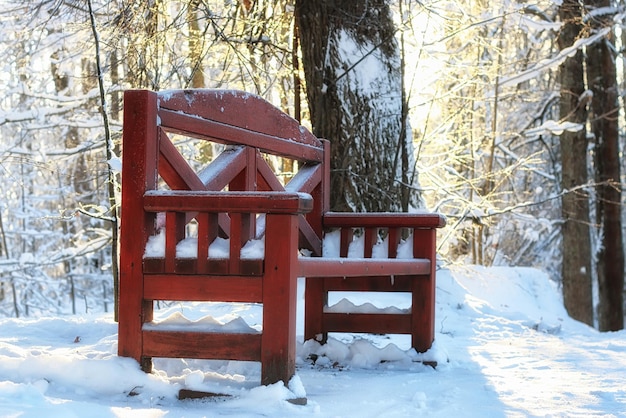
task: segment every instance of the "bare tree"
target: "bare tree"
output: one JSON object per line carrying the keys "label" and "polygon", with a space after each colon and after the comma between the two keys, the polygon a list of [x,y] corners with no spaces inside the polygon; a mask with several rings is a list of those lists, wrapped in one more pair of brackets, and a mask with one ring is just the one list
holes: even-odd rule
{"label": "bare tree", "polygon": [[[560,120],[579,124],[580,129],[573,131],[564,131],[560,136],[561,160],[562,170],[561,187],[568,192],[562,195],[561,203],[563,223],[562,228],[562,262],[561,267],[564,303],[570,316],[589,325],[593,325],[591,242],[589,214],[589,195],[579,187],[587,184],[589,163],[587,159],[588,140],[585,127],[588,101],[585,96],[584,65],[583,51],[579,49],[574,55],[566,59],[559,69],[560,79]],[[559,16],[563,24],[558,39],[558,43],[561,50],[571,46],[581,36],[582,26],[582,8],[578,0],[565,0],[560,7]]]}
{"label": "bare tree", "polygon": [[[587,47],[587,77],[590,89],[593,93],[591,127],[595,142],[595,169],[597,186],[596,223],[598,227],[599,247],[597,253],[597,268],[599,297],[598,324],[600,331],[614,331],[624,329],[623,293],[624,289],[624,253],[621,214],[621,181],[620,168],[618,91],[615,58],[614,34],[612,30],[604,37]],[[585,4],[589,12],[587,18],[593,32],[612,27],[614,10],[610,7],[613,3],[608,0],[587,0]]]}

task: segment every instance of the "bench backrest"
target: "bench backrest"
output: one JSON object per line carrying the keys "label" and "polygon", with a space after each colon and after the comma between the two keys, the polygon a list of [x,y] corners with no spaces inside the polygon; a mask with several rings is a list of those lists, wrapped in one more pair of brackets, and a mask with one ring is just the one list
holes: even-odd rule
{"label": "bench backrest", "polygon": [[[132,154],[133,167],[124,167],[123,175],[132,176],[132,181],[126,181],[123,186],[134,190],[124,195],[129,198],[121,204],[127,212],[143,213],[143,204],[136,198],[159,188],[160,182],[172,190],[211,191],[283,191],[308,193],[313,197],[314,209],[301,218],[299,245],[312,251],[313,255],[321,255],[322,215],[329,210],[329,145],[327,141],[318,139],[296,121],[263,99],[253,94],[232,90],[183,90],[156,92],[137,90],[125,92],[125,125],[124,154]],[[172,142],[172,133],[225,145],[224,151],[199,172],[194,170]],[[298,164],[298,172],[283,186],[265,158],[263,153],[293,160]],[[155,215],[144,220],[147,235],[154,235],[158,222]],[[255,218],[251,217],[246,233],[241,238],[244,242],[256,236]]]}

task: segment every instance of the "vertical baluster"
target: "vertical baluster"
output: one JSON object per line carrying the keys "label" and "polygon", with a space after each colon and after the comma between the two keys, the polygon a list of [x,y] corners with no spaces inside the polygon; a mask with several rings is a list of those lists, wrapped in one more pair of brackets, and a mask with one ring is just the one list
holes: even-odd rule
{"label": "vertical baluster", "polygon": [[196,219],[198,227],[197,234],[197,272],[201,274],[207,273],[208,269],[208,248],[210,244],[209,229],[209,213],[204,212],[196,214]]}
{"label": "vertical baluster", "polygon": [[178,212],[166,212],[165,261],[165,268],[166,272],[174,272],[176,263],[176,247],[179,241],[183,239],[185,235],[185,214]]}
{"label": "vertical baluster", "polygon": [[372,258],[373,246],[377,243],[378,237],[378,228],[372,227],[366,228],[364,230],[365,237],[364,238],[364,258]]}
{"label": "vertical baluster", "polygon": [[340,257],[348,257],[348,252],[349,246],[353,239],[354,233],[352,228],[347,227],[343,227],[340,231]]}
{"label": "vertical baluster", "polygon": [[242,213],[230,213],[230,235],[229,258],[229,270],[230,274],[240,274],[240,256],[242,245]]}
{"label": "vertical baluster", "polygon": [[388,258],[397,258],[398,246],[400,242],[401,236],[402,228],[396,228],[398,227],[391,228],[391,226],[388,230]]}

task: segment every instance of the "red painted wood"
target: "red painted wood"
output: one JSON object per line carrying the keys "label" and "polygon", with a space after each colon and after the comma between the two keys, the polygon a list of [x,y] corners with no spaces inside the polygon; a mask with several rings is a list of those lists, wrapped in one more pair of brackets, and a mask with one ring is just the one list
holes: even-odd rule
{"label": "red painted wood", "polygon": [[342,228],[340,232],[340,257],[347,257],[348,255],[350,245],[353,240],[354,234],[353,230],[350,228]]}
{"label": "red painted wood", "polygon": [[118,355],[135,358],[138,362],[142,362],[142,346],[141,329],[143,321],[151,316],[151,303],[143,303],[142,261],[147,237],[153,234],[155,214],[144,215],[142,197],[146,190],[156,186],[156,165],[158,160],[157,125],[157,97],[155,93],[146,91],[130,91],[125,93],[123,145],[121,230],[120,236],[119,318]]}
{"label": "red painted wood", "polygon": [[245,147],[241,146],[231,146],[216,157],[214,161],[199,172],[198,176],[205,185],[206,190],[220,191],[224,189],[239,173],[245,169],[246,161],[246,156]]}
{"label": "red painted wood", "polygon": [[267,214],[266,221],[265,274],[263,288],[263,326],[262,349],[262,384],[270,384],[282,380],[286,385],[295,372],[296,314],[296,300],[298,260],[297,246],[298,240],[298,224],[297,215]]}
{"label": "red painted wood", "polygon": [[301,257],[298,263],[298,275],[301,277],[349,277],[372,276],[411,275],[421,275],[430,273],[431,265],[430,260],[424,259],[383,259],[341,258],[311,257]]}
{"label": "red painted wood", "polygon": [[189,166],[187,162],[172,143],[166,133],[159,129],[159,147],[160,151],[159,168],[159,174],[165,181],[172,190],[204,190],[205,186],[193,169]]}
{"label": "red painted wood", "polygon": [[246,361],[260,361],[261,334],[239,334],[169,331],[146,330],[142,332],[144,344],[144,354],[149,357],[180,358],[237,360]]}
{"label": "red painted wood", "polygon": [[365,228],[364,253],[364,258],[371,258],[372,256],[374,246],[377,242],[378,236],[378,228],[374,227]]}
{"label": "red painted wood", "polygon": [[240,274],[239,268],[240,262],[240,254],[242,246],[242,242],[245,238],[242,229],[242,213],[231,213],[230,217],[231,219],[230,230],[229,253],[229,272],[236,274]]}
{"label": "red painted wood", "polygon": [[[189,275],[203,274],[198,267],[197,259],[183,258],[178,258],[175,262],[174,274]],[[242,259],[239,266],[236,270],[251,276],[263,276],[263,259]],[[211,275],[224,275],[235,274],[229,270],[229,259],[214,259],[212,258],[207,260],[207,269],[206,274]],[[144,274],[160,274],[166,272],[165,265],[165,258],[144,258],[143,262],[144,268],[143,267]]]}
{"label": "red painted wood", "polygon": [[281,183],[276,176],[274,172],[267,162],[260,153],[257,153],[256,157],[257,177],[256,175],[257,190],[270,191],[285,191],[285,189]]}
{"label": "red painted wood", "polygon": [[436,275],[436,229],[429,229],[427,230],[416,230],[413,237],[413,245],[414,257],[423,257],[427,259],[433,260],[430,269],[428,280],[418,280],[413,283],[412,302],[412,319],[413,323],[412,344],[415,349],[419,352],[427,351],[431,346],[435,335],[434,325],[435,311]]}
{"label": "red painted wood", "polygon": [[146,275],[144,281],[144,298],[154,300],[191,301],[210,301],[256,303],[262,303],[262,278],[258,276],[235,276],[231,275],[225,276],[181,275],[156,274],[154,275]]}
{"label": "red painted wood", "polygon": [[408,314],[379,314],[369,313],[365,314],[359,313],[351,313],[347,314],[339,313],[324,313],[323,319],[324,323],[324,328],[326,332],[363,332],[381,334],[407,334],[411,333],[411,316]]}
{"label": "red painted wood", "polygon": [[331,155],[330,142],[327,140],[322,140],[323,147],[324,151],[323,156],[324,159],[322,163],[324,168],[323,172],[322,187],[321,191],[323,198],[323,202],[320,209],[321,209],[320,216],[322,216],[326,213],[330,211],[330,194],[331,184],[330,180],[331,162]]}
{"label": "red painted wood", "polygon": [[207,191],[203,192],[189,191],[158,191],[154,190],[146,193],[144,197],[144,207],[147,212],[161,212],[170,211],[189,212],[208,211],[212,212],[263,213],[305,213],[311,209],[313,205],[311,197],[305,194],[278,192],[219,192]]}
{"label": "red painted wood", "polygon": [[217,214],[211,214],[203,212],[196,215],[196,219],[198,227],[197,232],[198,245],[197,246],[197,269],[198,273],[205,274],[208,272],[208,249],[211,243],[217,237]]}
{"label": "red painted wood", "polygon": [[185,214],[180,212],[166,212],[166,226],[165,231],[166,235],[165,244],[165,268],[167,272],[175,272],[176,247],[177,245],[184,237],[185,233]]}
{"label": "red painted wood", "polygon": [[181,113],[162,109],[159,113],[161,120],[161,125],[166,131],[201,138],[210,138],[215,141],[226,144],[239,144],[258,149],[264,152],[292,159],[321,162],[323,157],[323,150],[318,146],[298,143],[290,139],[286,139],[254,131],[247,130],[243,128],[193,116],[189,116]]}
{"label": "red painted wood", "polygon": [[[430,348],[434,337],[435,229],[445,225],[445,218],[435,214],[346,214],[329,212],[330,192],[330,142],[316,138],[294,120],[262,99],[241,92],[200,90],[156,93],[144,91],[127,92],[125,99],[123,191],[120,291],[120,354],[136,358],[144,370],[150,370],[152,357],[181,357],[261,361],[263,384],[289,380],[295,372],[295,332],[296,276],[306,276],[305,338],[325,337],[329,331],[348,332],[411,333],[414,347],[420,352]],[[259,302],[263,303],[263,332],[253,336],[209,333],[142,331],[142,323],[152,320],[152,300],[169,300]],[[413,292],[410,315],[324,313],[328,290]],[[229,145],[211,164],[196,174],[169,139],[167,133],[177,133]],[[355,231],[365,234],[365,259],[330,259],[321,257],[323,231],[341,228],[340,256],[346,256]],[[154,234],[156,213],[166,213],[166,256],[159,259],[143,259],[144,246],[149,236]],[[285,187],[277,179],[262,152],[297,160],[299,171]],[[199,259],[176,259],[176,245],[185,235],[185,227],[194,217],[197,222]],[[265,236],[265,260],[241,260],[240,249],[250,239]],[[218,236],[230,239],[230,258],[219,260],[206,258],[210,244]],[[396,259],[398,242],[413,232],[414,260]],[[379,232],[387,234],[389,259],[371,259],[373,245],[377,242]],[[298,248],[309,248],[316,257],[298,259]],[[170,190],[156,190],[159,177],[165,181]],[[265,229],[257,233],[257,216],[266,223]]]}
{"label": "red painted wood", "polygon": [[399,245],[401,238],[401,228],[388,228],[388,234],[387,238],[388,242],[388,258],[396,258],[397,256],[398,245]]}
{"label": "red painted wood", "polygon": [[324,307],[327,305],[327,294],[324,290],[325,281],[318,278],[306,277],[305,284],[305,302],[304,306],[305,312],[304,337],[305,341],[311,339],[315,339],[325,343],[327,338],[327,332],[324,331],[323,314]]}
{"label": "red painted wood", "polygon": [[438,214],[426,213],[354,213],[326,212],[324,215],[324,225],[326,228],[345,227],[377,227],[381,228],[396,227],[427,228],[440,228],[446,225],[445,217]]}
{"label": "red painted wood", "polygon": [[349,291],[372,292],[412,292],[413,281],[418,280],[425,280],[426,276],[408,276],[369,276],[345,277],[330,277],[326,278],[322,281],[324,291]]}
{"label": "red painted wood", "polygon": [[167,91],[159,93],[159,101],[161,109],[171,109],[232,125],[239,126],[251,131],[255,131],[288,139],[294,142],[307,144],[319,147],[320,140],[313,135],[308,130],[302,129],[297,121],[278,109],[262,98],[251,93],[233,90],[194,90]]}
{"label": "red painted wood", "polygon": [[322,241],[320,237],[316,232],[308,221],[308,213],[306,218],[302,216],[298,218],[299,224],[299,241],[298,248],[311,250],[314,256],[322,256]]}

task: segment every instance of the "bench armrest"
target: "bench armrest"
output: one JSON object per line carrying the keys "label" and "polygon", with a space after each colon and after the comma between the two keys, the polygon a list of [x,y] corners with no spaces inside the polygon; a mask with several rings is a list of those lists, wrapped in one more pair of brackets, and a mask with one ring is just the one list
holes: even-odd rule
{"label": "bench armrest", "polygon": [[241,213],[302,214],[310,212],[313,208],[313,199],[309,194],[291,192],[269,192],[207,191],[167,191],[154,190],[144,193],[144,209],[151,212],[162,212],[166,211],[183,212],[220,212]]}

